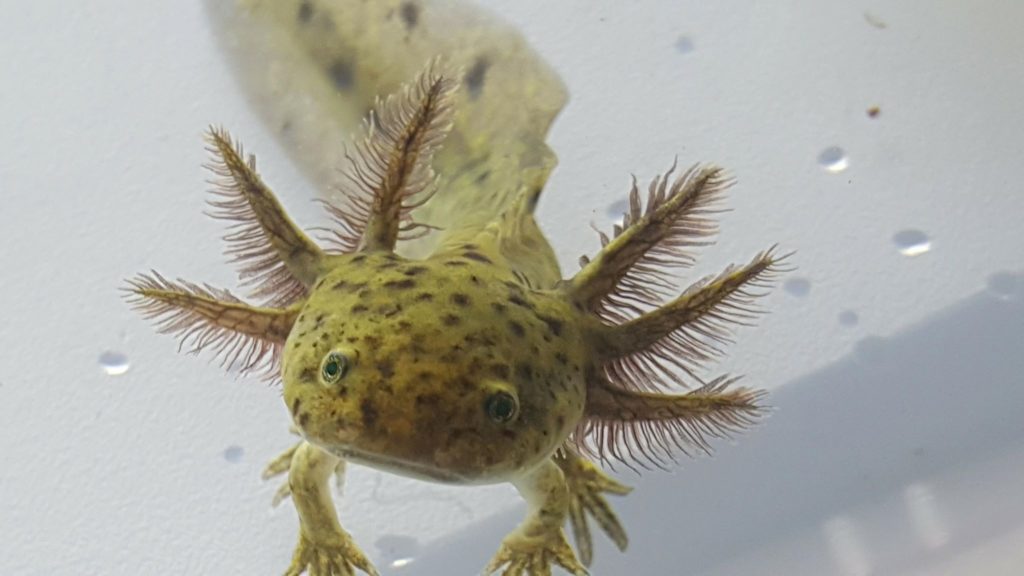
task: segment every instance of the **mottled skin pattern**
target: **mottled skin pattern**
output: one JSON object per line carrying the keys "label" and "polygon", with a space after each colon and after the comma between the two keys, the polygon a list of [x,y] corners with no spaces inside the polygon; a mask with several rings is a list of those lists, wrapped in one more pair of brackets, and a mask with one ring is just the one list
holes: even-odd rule
{"label": "mottled skin pattern", "polygon": [[[544,460],[563,442],[582,415],[585,392],[583,373],[588,355],[571,307],[554,295],[525,288],[510,272],[495,265],[483,247],[470,243],[423,261],[410,261],[391,254],[359,254],[339,259],[338,267],[318,280],[284,347],[285,400],[303,434],[338,457],[444,482],[485,483],[505,481]],[[501,389],[518,397],[520,418],[508,423],[490,422],[484,410],[486,399]],[[355,359],[347,376],[336,386],[325,386],[320,377],[320,362],[331,349]]]}
{"label": "mottled skin pattern", "polygon": [[[128,281],[127,298],[136,309],[194,350],[212,351],[226,366],[281,381],[285,403],[301,441],[269,464],[263,476],[288,475],[274,502],[292,496],[301,526],[287,576],[378,574],[339,522],[329,487],[332,476],[340,478],[348,461],[419,479],[464,485],[511,482],[528,502],[527,517],[501,544],[485,574],[548,576],[555,565],[579,576],[592,561],[590,519],[623,551],[629,539],[605,497],[629,493],[586,457],[633,468],[666,468],[681,454],[711,451],[710,441],[744,429],[761,414],[760,391],[734,386],[735,378],[703,376],[703,369],[731,338],[730,324],[750,322],[760,287],[782,269],[772,249],[746,263],[699,280],[680,293],[671,271],[692,265],[692,251],[717,230],[709,217],[730,181],[714,166],[655,177],[644,195],[634,182],[622,224],[600,237],[602,249],[566,278],[533,215],[555,157],[543,142],[550,121],[566,101],[560,81],[513,31],[466,8],[404,0],[302,0],[296,1],[240,0],[231,42],[253,52],[247,72],[265,116],[316,182],[341,193],[328,199],[333,250],[324,250],[292,221],[257,172],[255,162],[220,128],[208,134],[214,180],[211,216],[230,222],[227,251],[254,306],[220,289],[146,273]],[[370,108],[374,94],[395,94],[375,104],[359,139],[339,150],[354,113]],[[449,65],[434,63],[404,88],[398,88],[432,54],[444,55]],[[337,158],[346,159],[345,181],[331,180]],[[562,526],[570,524],[579,555],[568,544]],[[215,13],[229,3],[212,2]]]}

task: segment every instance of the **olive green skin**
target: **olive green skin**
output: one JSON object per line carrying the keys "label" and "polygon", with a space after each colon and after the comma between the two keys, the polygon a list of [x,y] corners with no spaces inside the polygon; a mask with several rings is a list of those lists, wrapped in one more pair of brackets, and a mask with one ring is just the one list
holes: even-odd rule
{"label": "olive green skin", "polygon": [[[449,483],[474,484],[505,482],[544,461],[560,446],[583,415],[586,348],[572,306],[555,292],[531,290],[469,243],[455,251],[439,254],[425,261],[407,260],[390,253],[368,253],[335,257],[335,266],[318,279],[286,342],[283,357],[284,397],[301,434],[309,441],[342,458],[409,476]],[[488,414],[489,399],[502,392],[518,398],[518,408],[512,419],[504,423]],[[338,352],[350,361],[345,374],[333,382],[324,374],[323,362],[330,352]]]}

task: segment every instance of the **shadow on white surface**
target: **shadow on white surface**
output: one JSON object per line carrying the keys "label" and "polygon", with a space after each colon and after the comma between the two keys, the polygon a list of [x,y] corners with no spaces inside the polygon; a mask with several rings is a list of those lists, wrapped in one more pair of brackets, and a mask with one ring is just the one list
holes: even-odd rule
{"label": "shadow on white surface", "polygon": [[[626,473],[623,477],[638,487],[631,496],[613,502],[631,533],[629,554],[620,554],[599,535],[592,574],[860,574],[953,573],[939,568],[960,561],[972,550],[1024,526],[1024,498],[1020,498],[1019,480],[1024,472],[1024,349],[1024,298],[1000,285],[1021,286],[1021,274],[1013,283],[1000,283],[891,338],[866,338],[849,358],[776,390],[770,401],[777,411],[762,427],[742,437],[736,446],[722,446],[715,458],[686,462],[678,474],[652,473],[639,480]],[[476,574],[519,516],[511,512],[473,526],[399,569],[382,566],[389,574]],[[993,568],[1002,560],[988,553],[955,573],[1012,574]],[[1003,546],[1004,552],[1020,555],[1021,546]]]}

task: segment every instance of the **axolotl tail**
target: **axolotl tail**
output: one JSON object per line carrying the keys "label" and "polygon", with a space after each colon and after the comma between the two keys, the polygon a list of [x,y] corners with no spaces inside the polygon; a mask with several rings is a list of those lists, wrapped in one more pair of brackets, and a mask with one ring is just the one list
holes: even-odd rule
{"label": "axolotl tail", "polygon": [[559,77],[537,56],[515,29],[468,2],[409,0],[306,0],[282,3],[272,0],[207,0],[208,13],[224,48],[232,55],[239,79],[251,101],[303,171],[328,197],[337,187],[347,144],[379,94],[393,94],[435,57],[441,57],[448,68],[459,71],[461,85],[457,95],[452,130],[433,164],[439,180],[438,194],[412,214],[416,220],[438,228],[442,232],[402,243],[399,251],[410,257],[424,257],[442,244],[479,231],[518,204],[530,209],[557,159],[544,142],[549,126],[568,98]]}

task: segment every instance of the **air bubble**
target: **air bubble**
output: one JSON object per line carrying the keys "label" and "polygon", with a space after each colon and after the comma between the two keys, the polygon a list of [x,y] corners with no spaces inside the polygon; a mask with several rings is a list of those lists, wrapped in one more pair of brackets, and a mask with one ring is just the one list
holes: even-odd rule
{"label": "air bubble", "polygon": [[224,459],[232,463],[236,463],[241,461],[244,455],[244,449],[240,446],[236,445],[232,445],[225,449],[223,453]]}
{"label": "air bubble", "polygon": [[116,376],[125,374],[130,369],[130,364],[126,355],[122,353],[114,351],[106,351],[99,355],[98,361],[101,367],[107,375]]}
{"label": "air bubble", "polygon": [[908,229],[898,232],[892,236],[892,240],[897,247],[900,253],[908,257],[918,256],[931,250],[931,243],[929,238],[924,232],[914,229]]}
{"label": "air bubble", "polygon": [[839,315],[838,319],[840,324],[847,327],[852,327],[857,325],[859,321],[859,316],[855,311],[851,310],[843,310]]}
{"label": "air bubble", "polygon": [[783,289],[790,294],[797,297],[805,297],[811,292],[811,284],[809,280],[805,278],[794,278],[786,281],[783,285]]}
{"label": "air bubble", "polygon": [[821,151],[818,157],[818,162],[827,172],[834,173],[841,173],[849,167],[849,161],[845,151],[841,148],[836,146],[831,146]]}

